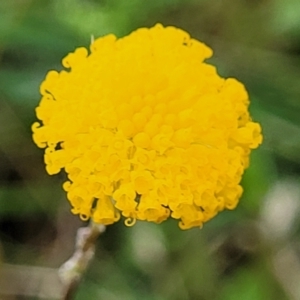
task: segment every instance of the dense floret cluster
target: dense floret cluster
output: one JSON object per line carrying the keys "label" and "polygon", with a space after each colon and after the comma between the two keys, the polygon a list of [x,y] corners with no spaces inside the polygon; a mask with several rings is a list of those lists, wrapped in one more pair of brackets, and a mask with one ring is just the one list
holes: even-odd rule
{"label": "dense floret cluster", "polygon": [[79,215],[84,219],[92,218],[94,222],[108,225],[117,221],[124,215],[128,226],[138,219],[159,223],[170,217],[180,220],[179,224],[182,229],[201,226],[222,210],[235,208],[242,193],[240,183],[243,172],[248,165],[250,151],[258,146],[262,140],[260,125],[251,121],[248,110],[248,95],[243,85],[234,79],[223,79],[218,75],[214,66],[203,62],[212,55],[212,50],[202,43],[192,38],[183,30],[158,24],[150,29],[142,28],[119,40],[113,34],[95,40],[89,50],[80,47],[63,59],[63,66],[68,69],[60,72],[50,71],[41,86],[42,99],[36,111],[39,122],[33,123],[33,137],[36,145],[45,148],[45,161],[48,174],[55,174],[64,169],[68,177],[63,186],[72,205],[72,212]]}

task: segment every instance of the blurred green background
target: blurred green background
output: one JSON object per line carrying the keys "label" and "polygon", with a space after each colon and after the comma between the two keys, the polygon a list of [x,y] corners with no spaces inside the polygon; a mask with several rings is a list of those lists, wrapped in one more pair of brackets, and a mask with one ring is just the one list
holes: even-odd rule
{"label": "blurred green background", "polygon": [[39,86],[49,69],[61,69],[61,58],[79,46],[89,46],[92,34],[96,37],[111,33],[121,37],[141,26],[152,26],[158,22],[182,28],[214,49],[214,57],[209,61],[217,66],[220,74],[226,77],[236,77],[246,85],[251,99],[251,111],[254,119],[262,124],[265,143],[252,154],[250,167],[242,180],[245,191],[237,209],[222,213],[202,228],[181,232],[176,222],[170,221],[158,225],[139,222],[129,229],[122,222],[109,227],[104,235],[99,239],[95,262],[90,266],[75,299],[132,300],[136,299],[157,300],[300,300],[300,294],[300,126],[300,0],[63,0],[14,0],[0,2],[0,258],[0,299],[59,299],[60,284],[56,279],[56,269],[72,255],[77,227],[84,224],[69,212],[69,206],[61,186],[63,175],[49,177],[44,170],[43,151],[33,144],[30,126],[36,120],[34,108],[40,103]]}

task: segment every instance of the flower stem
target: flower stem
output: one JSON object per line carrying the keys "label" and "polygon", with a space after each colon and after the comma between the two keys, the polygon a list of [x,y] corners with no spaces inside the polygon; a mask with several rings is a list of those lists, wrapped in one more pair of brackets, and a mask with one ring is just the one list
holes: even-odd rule
{"label": "flower stem", "polygon": [[69,300],[73,299],[82,278],[90,262],[93,258],[95,253],[95,243],[99,235],[105,231],[105,226],[101,224],[96,224],[91,221],[87,227],[82,227],[78,229],[76,239],[75,250],[71,258],[62,265],[59,270],[59,275],[62,282],[64,286],[64,290],[62,300]]}

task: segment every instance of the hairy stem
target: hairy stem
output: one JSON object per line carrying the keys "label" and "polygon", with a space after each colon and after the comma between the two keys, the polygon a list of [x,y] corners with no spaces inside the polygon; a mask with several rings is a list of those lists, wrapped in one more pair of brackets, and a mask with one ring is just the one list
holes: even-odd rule
{"label": "hairy stem", "polygon": [[62,300],[69,300],[74,299],[75,294],[77,289],[84,274],[91,260],[93,259],[95,251],[95,243],[99,235],[105,231],[105,226],[101,224],[97,224],[90,222],[89,226],[79,228],[77,232],[76,242],[75,249],[74,253],[71,258],[62,265],[59,270],[59,275],[64,286],[64,291],[63,295]]}

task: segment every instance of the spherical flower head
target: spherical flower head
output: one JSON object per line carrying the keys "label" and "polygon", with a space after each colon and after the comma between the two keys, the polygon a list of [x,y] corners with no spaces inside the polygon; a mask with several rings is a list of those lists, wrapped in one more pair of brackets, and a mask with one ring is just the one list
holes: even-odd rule
{"label": "spherical flower head", "polygon": [[250,152],[262,142],[261,128],[259,124],[252,121],[248,111],[249,99],[243,84],[234,79],[223,79],[217,73],[215,67],[203,61],[212,55],[212,50],[204,44],[192,38],[183,30],[158,24],[152,28],[142,28],[119,40],[113,34],[94,40],[89,49],[79,48],[64,58],[62,63],[66,70],[49,72],[40,89],[42,99],[35,111],[40,122],[33,123],[33,139],[39,147],[45,148],[46,171],[53,175],[64,169],[69,179],[63,186],[72,207],[72,213],[80,215],[82,219],[92,218],[94,222],[106,225],[116,222],[123,216],[127,225],[132,225],[136,219],[159,223],[171,217],[179,220],[179,226],[183,229],[199,227],[225,209],[235,209],[242,193],[241,178],[248,163]]}

